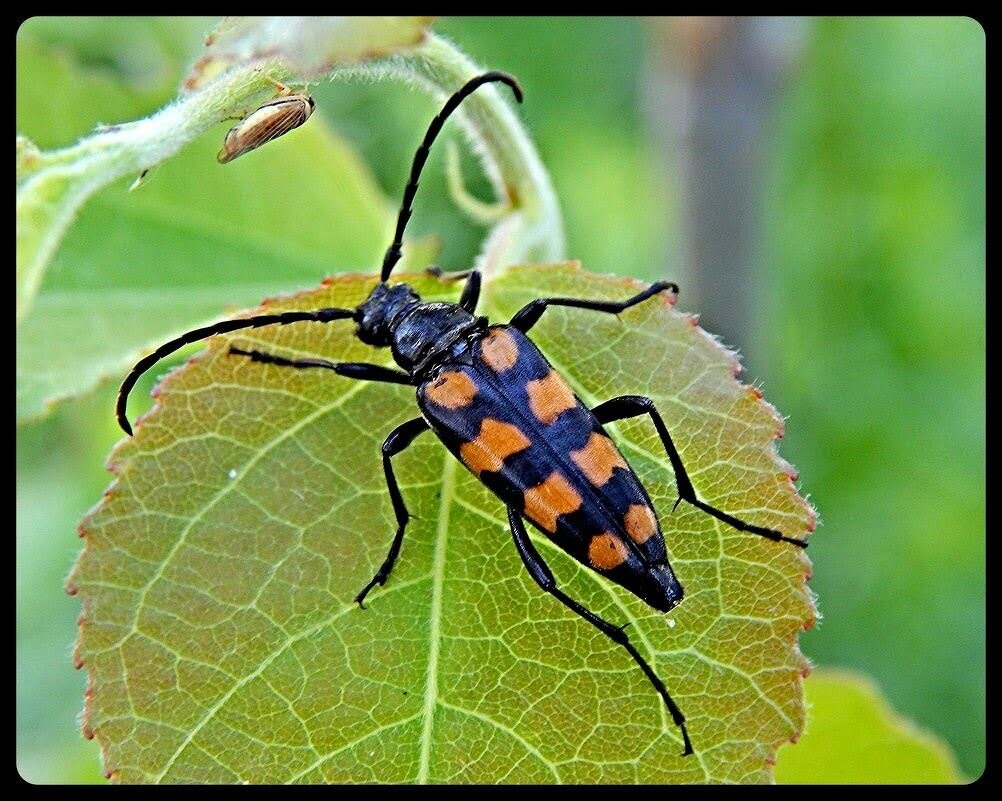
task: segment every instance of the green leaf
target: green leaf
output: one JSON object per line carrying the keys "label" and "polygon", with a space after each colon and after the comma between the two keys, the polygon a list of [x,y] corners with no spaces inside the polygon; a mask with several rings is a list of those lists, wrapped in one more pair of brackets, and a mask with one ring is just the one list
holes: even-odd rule
{"label": "green leaf", "polygon": [[[57,400],[86,392],[103,379],[120,376],[143,351],[176,334],[217,318],[224,308],[234,310],[257,302],[262,296],[289,290],[330,272],[372,269],[390,236],[393,209],[353,150],[317,116],[307,126],[231,165],[219,165],[214,157],[222,137],[204,138],[151,174],[137,191],[127,192],[128,182],[119,182],[96,194],[66,237],[17,340],[17,401],[19,421],[38,417]],[[117,88],[111,81],[88,86],[98,105]],[[37,67],[67,70],[65,62],[50,56],[48,63],[35,53]],[[27,116],[28,129],[44,130],[44,119]]]}
{"label": "green leaf", "polygon": [[813,672],[804,685],[809,711],[805,734],[796,746],[784,747],[780,752],[775,773],[779,783],[825,784],[954,784],[966,781],[960,774],[953,754],[942,740],[898,715],[871,681],[850,671],[826,670]]}
{"label": "green leaf", "polygon": [[[74,145],[45,153],[33,148],[18,147],[16,212],[17,222],[16,319],[20,325],[33,306],[47,268],[63,238],[84,203],[98,191],[124,176],[140,174],[171,158],[214,125],[246,111],[275,92],[270,79],[292,79],[296,65],[308,62],[329,67],[354,68],[361,62],[411,49],[424,38],[427,18],[234,18],[226,19],[210,37],[207,50],[175,101],[146,118],[101,127]],[[39,87],[43,76],[19,72],[19,76]]]}
{"label": "green leaf", "polygon": [[[87,206],[53,263],[51,274],[18,336],[18,415],[21,420],[37,416],[55,401],[87,391],[104,378],[121,375],[139,353],[176,334],[218,317],[221,310],[249,305],[263,296],[289,289],[329,272],[370,269],[378,260],[390,233],[393,212],[354,153],[319,120],[295,135],[295,142],[277,142],[254,157],[223,167],[215,163],[216,141],[204,140],[151,176],[139,191],[128,193],[123,183],[104,190]],[[332,221],[351,219],[352,225],[331,225]]]}
{"label": "green leaf", "polygon": [[[235,164],[219,166],[214,157],[226,128],[214,139],[203,138],[153,172],[135,192],[127,193],[123,175],[131,182],[143,170],[170,157],[234,105],[261,92],[260,44],[284,25],[292,32],[277,41],[290,52],[302,44],[302,55],[329,60],[339,47],[338,69],[351,73],[351,62],[402,48],[408,55],[371,66],[372,73],[411,79],[434,93],[450,92],[480,69],[445,41],[424,34],[424,23],[413,17],[323,24],[315,42],[299,23],[235,20],[214,41],[213,59],[239,64],[146,119],[106,127],[72,147],[43,153],[27,137],[18,138],[18,311],[17,390],[19,422],[39,417],[59,400],[81,394],[107,376],[120,374],[144,349],[218,316],[225,303],[232,310],[255,302],[264,295],[292,289],[331,271],[371,270],[391,237],[394,204],[383,199],[366,167],[316,116],[309,124]],[[493,87],[484,87],[464,110],[467,129],[500,193],[517,194],[521,203],[490,232],[480,264],[488,270],[527,257],[562,258],[562,223],[549,180],[521,124]],[[52,104],[65,111],[58,130],[77,131],[94,124],[95,110],[117,109],[109,118],[117,122],[148,102],[144,96],[49,52],[25,34],[19,40],[19,128],[42,143],[51,141]],[[404,267],[425,267],[429,248],[407,248]],[[50,99],[37,89],[50,82],[61,87]],[[414,39],[428,39],[416,49]]]}
{"label": "green leaf", "polygon": [[[80,528],[87,544],[69,585],[84,603],[77,658],[90,674],[84,730],[100,739],[107,773],[122,782],[767,782],[778,746],[802,732],[804,713],[797,633],[814,622],[804,552],[736,532],[684,504],[671,513],[676,494],[668,460],[648,421],[627,421],[610,427],[653,498],[666,530],[668,550],[688,596],[669,620],[536,537],[564,590],[627,630],[684,709],[697,754],[682,759],[678,733],[648,681],[621,649],[536,588],[512,548],[502,506],[428,434],[394,462],[412,519],[394,574],[361,610],[351,601],[385,556],[395,526],[378,456],[380,443],[392,427],[417,414],[412,390],[257,364],[226,354],[229,341],[290,355],[386,362],[389,356],[361,344],[344,323],[282,326],[219,340],[160,385],[157,405],[112,455],[115,482]],[[617,317],[555,308],[533,329],[533,338],[588,404],[625,392],[650,394],[662,410],[700,494],[733,513],[798,536],[813,527],[814,514],[793,488],[792,469],[773,451],[782,421],[755,389],[735,381],[736,359],[664,300],[652,300]],[[549,294],[622,299],[637,290],[637,282],[594,276],[567,265],[517,268],[486,284],[482,312],[503,321],[530,298]],[[356,305],[372,288],[375,278],[342,276],[311,292],[266,304],[270,310]],[[425,298],[455,297],[456,287],[415,275],[409,279]]]}

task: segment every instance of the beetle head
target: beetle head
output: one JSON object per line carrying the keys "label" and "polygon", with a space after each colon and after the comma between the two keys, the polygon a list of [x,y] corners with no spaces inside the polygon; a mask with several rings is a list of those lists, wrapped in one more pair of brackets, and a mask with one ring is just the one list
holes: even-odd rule
{"label": "beetle head", "polygon": [[379,347],[390,346],[395,321],[404,313],[420,302],[420,298],[414,290],[406,284],[389,285],[385,283],[379,283],[372,291],[368,297],[357,309],[354,316],[357,325],[356,334],[362,342]]}

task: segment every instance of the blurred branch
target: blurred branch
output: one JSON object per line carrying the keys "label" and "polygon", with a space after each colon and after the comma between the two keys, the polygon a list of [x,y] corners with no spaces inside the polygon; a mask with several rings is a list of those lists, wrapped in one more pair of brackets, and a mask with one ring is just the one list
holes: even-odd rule
{"label": "blurred branch", "polygon": [[647,90],[653,135],[665,154],[666,169],[680,175],[682,188],[682,254],[668,254],[665,272],[679,278],[681,266],[683,295],[689,308],[698,310],[707,328],[721,335],[728,345],[749,351],[758,282],[761,179],[761,161],[770,117],[779,86],[798,53],[804,37],[804,22],[801,18],[693,17],[652,19],[651,28],[653,44]]}

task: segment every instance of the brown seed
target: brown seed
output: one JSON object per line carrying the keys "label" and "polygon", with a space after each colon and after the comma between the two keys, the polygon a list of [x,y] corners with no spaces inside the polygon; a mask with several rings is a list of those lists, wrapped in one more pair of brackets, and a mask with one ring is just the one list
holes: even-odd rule
{"label": "brown seed", "polygon": [[227,163],[252,150],[269,142],[304,124],[312,114],[315,106],[311,96],[303,94],[286,94],[273,99],[265,103],[231,128],[226,135],[222,148],[217,155],[217,160],[221,163]]}

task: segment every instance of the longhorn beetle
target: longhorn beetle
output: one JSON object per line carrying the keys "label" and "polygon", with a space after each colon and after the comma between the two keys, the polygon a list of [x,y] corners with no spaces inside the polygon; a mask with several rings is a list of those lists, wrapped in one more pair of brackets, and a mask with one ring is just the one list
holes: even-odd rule
{"label": "longhorn beetle", "polygon": [[481,283],[477,270],[452,275],[466,280],[459,303],[424,302],[408,284],[387,284],[401,253],[403,237],[428,151],[446,120],[475,89],[492,81],[506,84],[520,103],[523,95],[515,78],[502,72],[488,72],[472,79],[450,97],[431,123],[415,155],[398,216],[394,239],[385,253],[379,282],[357,309],[325,308],[231,319],[197,329],[168,342],[137,363],[122,384],[117,401],[117,418],[124,431],[133,434],[126,415],[127,397],[139,376],[168,354],[198,340],[243,329],[303,322],[355,321],[357,338],[374,347],[389,347],[399,370],[369,363],[336,363],[320,359],[289,359],[275,354],[230,347],[229,353],[256,362],[298,369],[325,369],[352,379],[414,386],[421,415],[394,428],[382,444],[382,462],[397,528],[384,562],[354,600],[360,605],[376,585],[384,586],[400,553],[409,515],[393,471],[392,459],[428,429],[506,506],[514,544],[528,572],[539,587],[625,649],[661,696],[683,738],[683,757],[693,752],[684,717],[662,682],[621,627],[604,620],[561,591],[527,533],[525,519],[576,560],[633,593],[657,610],[667,613],[682,601],[684,592],[668,561],[663,536],[648,493],[602,426],[613,421],[645,415],[651,418],[671,462],[679,495],[674,507],[682,500],[740,531],[806,548],[807,542],[741,520],[699,499],[663,420],[650,398],[625,394],[588,409],[526,335],[549,307],[559,306],[617,314],[665,291],[678,292],[676,284],[662,280],[624,301],[600,301],[562,297],[535,299],[519,310],[507,324],[494,324],[475,314]]}

